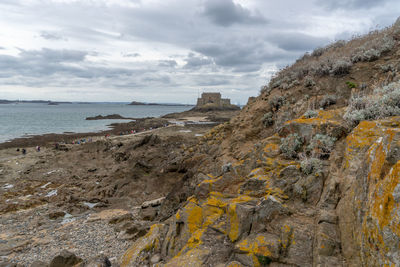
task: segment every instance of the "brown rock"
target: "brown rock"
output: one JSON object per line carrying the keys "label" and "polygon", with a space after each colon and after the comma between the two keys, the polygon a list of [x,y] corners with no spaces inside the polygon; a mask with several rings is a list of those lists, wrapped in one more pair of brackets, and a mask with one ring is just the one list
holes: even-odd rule
{"label": "brown rock", "polygon": [[82,260],[82,259],[78,257],[74,254],[66,250],[63,250],[59,255],[52,259],[52,260],[50,263],[49,267],[71,267],[83,261]]}

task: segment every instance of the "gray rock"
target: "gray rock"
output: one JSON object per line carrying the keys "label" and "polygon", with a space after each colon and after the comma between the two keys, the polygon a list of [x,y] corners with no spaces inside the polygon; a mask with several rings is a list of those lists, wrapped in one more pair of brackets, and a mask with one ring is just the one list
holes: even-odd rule
{"label": "gray rock", "polygon": [[228,163],[222,166],[222,173],[226,173],[232,171],[233,169],[233,167],[231,163]]}
{"label": "gray rock", "polygon": [[161,258],[160,254],[156,254],[152,256],[150,260],[151,265],[152,264],[155,264],[159,262],[160,262]]}
{"label": "gray rock", "polygon": [[165,199],[165,197],[163,197],[149,201],[146,201],[142,203],[141,207],[144,208],[151,207],[149,206],[153,207],[160,206]]}
{"label": "gray rock", "polygon": [[46,267],[50,266],[46,263],[42,261],[37,261],[33,262],[30,266],[31,267]]}
{"label": "gray rock", "polygon": [[74,254],[66,250],[63,250],[59,255],[52,259],[51,263],[50,263],[49,267],[71,267],[83,261],[82,260],[82,259],[78,257]]}
{"label": "gray rock", "polygon": [[256,212],[257,220],[260,220],[264,222],[269,222],[276,218],[277,216],[287,214],[289,213],[288,209],[284,207],[280,201],[274,197],[272,196],[268,196],[267,198],[262,200],[260,204],[256,207]]}
{"label": "gray rock", "polygon": [[110,261],[107,257],[103,255],[100,255],[88,261],[84,266],[87,267],[110,267],[112,266]]}
{"label": "gray rock", "polygon": [[143,220],[151,221],[155,219],[158,213],[158,208],[149,206],[151,207],[149,207],[140,210],[140,215]]}
{"label": "gray rock", "polygon": [[53,220],[57,219],[58,218],[63,217],[65,216],[65,212],[63,211],[52,211],[54,212],[50,212],[48,215],[49,218]]}

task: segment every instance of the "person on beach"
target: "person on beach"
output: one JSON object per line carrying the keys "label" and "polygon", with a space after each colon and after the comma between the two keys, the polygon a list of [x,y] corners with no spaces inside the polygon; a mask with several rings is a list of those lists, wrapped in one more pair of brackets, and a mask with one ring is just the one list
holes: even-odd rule
{"label": "person on beach", "polygon": [[22,154],[25,155],[26,155],[26,149],[24,147],[22,150]]}
{"label": "person on beach", "polygon": [[39,152],[40,152],[40,146],[36,146],[36,151]]}

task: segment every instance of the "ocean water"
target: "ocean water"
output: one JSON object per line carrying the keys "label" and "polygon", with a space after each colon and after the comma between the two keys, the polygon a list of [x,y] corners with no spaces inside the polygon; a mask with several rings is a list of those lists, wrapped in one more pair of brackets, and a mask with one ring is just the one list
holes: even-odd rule
{"label": "ocean water", "polygon": [[119,114],[124,117],[140,118],[147,117],[158,117],[169,113],[180,112],[191,109],[191,106],[164,106],[158,105],[150,106],[141,106],[111,103],[75,104],[65,104],[53,105],[29,103],[19,103],[17,104],[0,104],[0,142],[4,142],[11,139],[25,136],[49,133],[80,132],[91,132],[105,130],[109,124],[117,122],[128,122],[128,120],[85,120],[86,117],[101,115]]}

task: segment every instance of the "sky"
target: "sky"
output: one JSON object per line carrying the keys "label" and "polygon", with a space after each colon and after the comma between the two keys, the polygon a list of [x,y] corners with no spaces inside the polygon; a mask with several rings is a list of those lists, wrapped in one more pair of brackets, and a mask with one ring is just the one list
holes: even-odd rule
{"label": "sky", "polygon": [[38,99],[62,101],[136,101],[166,103],[195,103],[200,92],[219,92],[236,104],[245,104],[249,96],[257,96],[261,86],[267,84],[272,74],[290,64],[305,53],[340,39],[345,39],[392,25],[400,14],[400,1],[396,0],[195,0],[0,0],[0,99]]}

